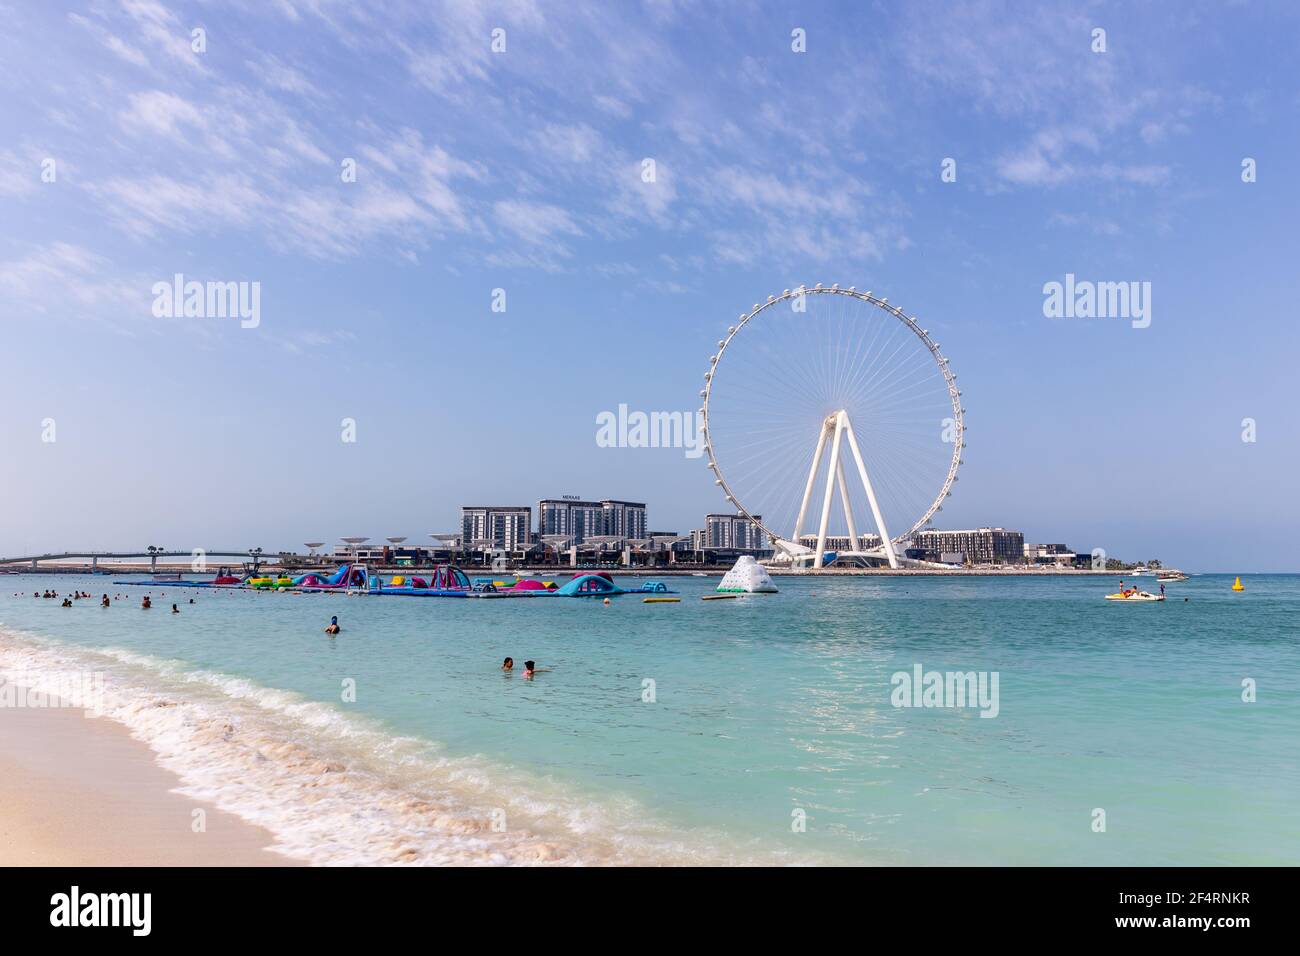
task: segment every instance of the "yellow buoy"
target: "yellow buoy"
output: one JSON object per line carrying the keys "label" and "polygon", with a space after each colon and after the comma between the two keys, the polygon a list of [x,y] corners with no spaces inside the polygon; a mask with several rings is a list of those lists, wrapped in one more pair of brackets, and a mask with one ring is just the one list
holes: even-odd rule
{"label": "yellow buoy", "polygon": [[1231,590],[1238,592],[1244,591],[1244,587],[1241,582],[1239,575],[1232,586]]}

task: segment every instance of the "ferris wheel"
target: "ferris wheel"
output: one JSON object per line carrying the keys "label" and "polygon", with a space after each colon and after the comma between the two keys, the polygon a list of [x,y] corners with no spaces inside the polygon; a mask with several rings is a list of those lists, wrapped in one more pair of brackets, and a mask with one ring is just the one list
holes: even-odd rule
{"label": "ferris wheel", "polygon": [[[899,552],[933,517],[951,493],[964,447],[965,411],[950,363],[916,318],[874,293],[818,284],[785,291],[743,313],[717,344],[701,392],[706,461],[728,503],[763,531],[775,550],[775,561],[821,569],[833,551],[840,559],[900,566]],[[869,518],[876,534],[860,534],[859,518]]]}

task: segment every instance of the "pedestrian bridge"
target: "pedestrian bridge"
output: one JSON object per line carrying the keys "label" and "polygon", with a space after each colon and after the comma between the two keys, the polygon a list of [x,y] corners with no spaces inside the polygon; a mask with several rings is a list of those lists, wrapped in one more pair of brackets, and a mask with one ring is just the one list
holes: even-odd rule
{"label": "pedestrian bridge", "polygon": [[32,570],[38,570],[40,562],[82,561],[89,564],[92,569],[97,568],[100,561],[111,563],[115,561],[149,557],[151,569],[156,568],[159,559],[182,558],[190,562],[200,558],[206,563],[211,563],[211,559],[237,559],[241,561],[250,560],[256,565],[269,556],[263,554],[262,549],[213,549],[167,550],[151,548],[142,551],[124,552],[96,551],[49,553],[8,558],[0,557],[0,568],[9,566],[26,565]]}

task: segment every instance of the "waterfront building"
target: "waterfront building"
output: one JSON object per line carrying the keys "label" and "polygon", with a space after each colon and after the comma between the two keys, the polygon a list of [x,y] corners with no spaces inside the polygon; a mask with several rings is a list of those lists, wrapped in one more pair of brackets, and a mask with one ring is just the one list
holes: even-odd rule
{"label": "waterfront building", "polygon": [[704,548],[743,551],[761,551],[767,548],[766,536],[757,522],[761,522],[761,515],[755,516],[752,520],[740,514],[707,514],[705,518]]}
{"label": "waterfront building", "polygon": [[531,506],[462,506],[462,541],[465,547],[472,547],[475,541],[491,541],[491,547],[514,551],[527,548],[532,541],[531,524]]}
{"label": "waterfront building", "polygon": [[571,539],[569,545],[580,545],[588,537],[603,535],[603,509],[600,502],[566,498],[540,500],[537,505],[539,538],[549,535],[568,535]]}
{"label": "waterfront building", "polygon": [[[825,548],[829,551],[843,552],[872,550],[881,547],[881,540],[879,534],[863,533],[858,536],[858,547],[851,546],[851,538],[847,535],[828,535],[826,539]],[[817,545],[818,535],[814,533],[801,535],[798,543],[815,551]]]}
{"label": "waterfront building", "polygon": [[334,559],[339,562],[382,563],[387,551],[386,547],[370,544],[346,544],[334,546]]}
{"label": "waterfront building", "polygon": [[[1025,544],[1024,549],[1024,556],[1027,563],[1042,565],[1054,565],[1060,567],[1067,567],[1076,565],[1078,555],[1072,549],[1063,544]],[[1085,557],[1091,560],[1091,555]]]}
{"label": "waterfront building", "polygon": [[1024,537],[1022,532],[998,528],[981,528],[979,529],[944,531],[929,529],[917,533],[913,540],[913,547],[948,557],[962,556],[963,560],[955,563],[988,564],[1008,564],[1024,562]]}
{"label": "waterfront building", "polygon": [[653,541],[656,551],[667,551],[681,553],[695,550],[693,532],[688,532],[685,536],[675,531],[659,531],[649,530],[645,536]]}
{"label": "waterfront building", "polygon": [[572,538],[570,545],[580,545],[591,537],[614,536],[635,539],[645,538],[647,526],[646,507],[644,503],[607,499],[599,501],[587,501],[576,498],[540,499],[538,505],[538,537],[549,535],[566,535]]}
{"label": "waterfront building", "polygon": [[631,539],[641,539],[647,537],[646,505],[642,503],[613,500],[603,500],[601,504],[604,517],[604,535],[614,535]]}
{"label": "waterfront building", "polygon": [[[418,545],[384,545],[355,544],[335,546],[331,559],[336,563],[364,563],[379,566],[405,566],[418,567],[433,563],[441,557],[444,561],[450,559],[455,549],[444,547],[440,548]],[[282,554],[281,558],[291,557],[293,561],[304,566],[310,566],[316,563],[315,556],[286,555]]]}

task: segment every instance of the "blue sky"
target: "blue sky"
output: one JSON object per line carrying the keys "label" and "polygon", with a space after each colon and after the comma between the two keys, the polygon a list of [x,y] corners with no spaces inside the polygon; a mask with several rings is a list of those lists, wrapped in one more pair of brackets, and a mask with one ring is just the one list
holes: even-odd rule
{"label": "blue sky", "polygon": [[[1013,526],[1030,538],[1212,570],[1298,569],[1294,392],[1300,156],[1300,19],[1289,4],[957,4],[468,3],[225,2],[0,3],[0,482],[0,554],[47,548],[289,546],[351,534],[418,536],[455,527],[461,503],[526,503],[565,493],[648,501],[652,529],[686,531],[723,504],[702,463],[676,449],[597,448],[595,415],[615,408],[691,410],[718,333],[754,302],[806,281],[870,287],[922,316],[960,378],[968,411],[969,451],[940,527]],[[1069,273],[1099,281],[1150,281],[1153,322],[1045,318],[1042,286]],[[197,280],[260,282],[261,323],[153,317],[151,287],[179,272]],[[340,441],[341,419],[356,419],[357,442]],[[957,160],[956,182],[940,181],[943,158]],[[1244,157],[1256,159],[1257,182],[1241,181]],[[1240,440],[1245,417],[1256,419],[1257,442]],[[1095,27],[1106,29],[1106,52],[1092,52]],[[193,28],[206,30],[206,51],[192,51]],[[506,52],[491,51],[493,29],[505,30]],[[496,288],[506,289],[506,312],[490,310]],[[356,183],[339,175],[346,158],[357,161]],[[806,53],[791,50],[794,29],[806,31]]]}

